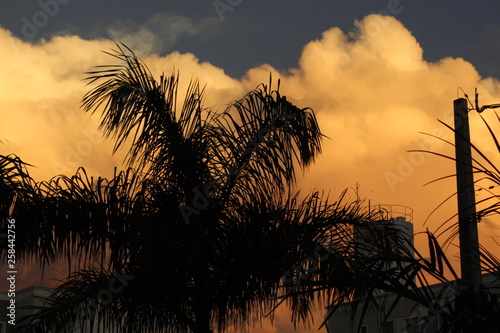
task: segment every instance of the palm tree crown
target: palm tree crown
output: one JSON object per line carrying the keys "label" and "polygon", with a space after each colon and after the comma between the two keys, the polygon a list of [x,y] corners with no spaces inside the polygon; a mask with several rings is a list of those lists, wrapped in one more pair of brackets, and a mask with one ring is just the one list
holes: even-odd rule
{"label": "palm tree crown", "polygon": [[[19,196],[13,213],[18,222],[18,251],[21,259],[39,258],[42,267],[59,260],[67,260],[71,273],[47,302],[47,306],[34,317],[15,326],[18,331],[62,330],[81,321],[116,332],[223,332],[232,328],[245,329],[277,305],[283,284],[282,274],[298,260],[309,257],[326,238],[345,238],[350,225],[361,220],[358,204],[345,204],[342,197],[334,203],[316,191],[302,198],[293,190],[296,166],[303,168],[311,164],[320,152],[322,135],[312,109],[296,107],[270,86],[262,85],[230,105],[222,114],[203,108],[203,90],[196,81],[190,84],[181,108],[177,109],[178,75],[162,76],[156,81],[146,66],[128,48],[119,46],[111,55],[120,61],[119,65],[100,66],[88,74],[89,83],[97,84],[83,99],[83,110],[102,113],[100,127],[104,135],[115,140],[115,150],[126,147],[128,170],[116,172],[112,179],[89,177],[82,168],[73,177],[59,176],[46,182],[36,183],[30,177],[23,162],[12,157],[2,157],[2,186]],[[306,319],[314,295],[296,294],[288,299],[296,319]],[[335,267],[348,258],[332,253],[329,259]],[[12,195],[1,199],[1,206],[9,205]],[[314,270],[305,284],[314,285]]]}

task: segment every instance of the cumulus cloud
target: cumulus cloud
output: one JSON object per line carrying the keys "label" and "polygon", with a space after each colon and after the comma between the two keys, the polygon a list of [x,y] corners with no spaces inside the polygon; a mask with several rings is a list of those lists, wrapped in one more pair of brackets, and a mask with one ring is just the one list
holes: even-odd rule
{"label": "cumulus cloud", "polygon": [[[326,188],[338,192],[359,182],[374,203],[407,205],[414,209],[414,224],[417,232],[427,227],[432,231],[455,213],[455,203],[451,201],[430,218],[424,227],[423,222],[437,205],[455,191],[453,180],[425,186],[429,181],[454,173],[454,164],[441,158],[421,153],[410,153],[406,151],[423,149],[453,155],[453,150],[441,141],[419,133],[425,132],[444,139],[453,140],[453,134],[436,120],[440,119],[453,126],[453,112],[452,101],[457,98],[457,87],[461,88],[473,97],[474,88],[478,87],[481,100],[486,104],[500,101],[498,81],[492,78],[482,79],[471,64],[460,58],[446,58],[432,64],[424,60],[423,51],[414,36],[394,17],[371,15],[355,23],[357,28],[354,33],[346,33],[335,27],[324,32],[321,39],[310,42],[304,47],[298,68],[290,69],[288,76],[267,65],[249,70],[243,82],[248,89],[267,78],[270,71],[277,77],[281,77],[282,92],[299,105],[312,107],[315,111],[324,134],[332,139],[325,141],[324,153],[301,181],[301,186],[308,188]],[[487,151],[492,148],[478,114],[470,113],[472,140]],[[481,229],[485,243],[491,233]]]}
{"label": "cumulus cloud", "polygon": [[[458,87],[472,96],[475,86],[479,90],[481,104],[500,103],[500,84],[496,78],[482,79],[471,63],[459,58],[445,58],[435,62],[425,62],[424,52],[413,35],[397,20],[388,16],[371,15],[355,23],[356,32],[344,32],[335,27],[324,32],[321,38],[305,45],[298,66],[285,74],[267,65],[250,69],[241,81],[230,78],[223,69],[199,61],[195,55],[173,52],[163,57],[149,54],[172,48],[180,37],[198,34],[209,22],[194,23],[190,19],[159,14],[143,25],[133,23],[129,30],[117,27],[110,30],[111,35],[128,43],[135,50],[144,54],[143,59],[157,77],[163,71],[169,74],[175,67],[181,74],[181,93],[194,77],[206,86],[207,105],[222,111],[230,101],[240,97],[248,90],[269,79],[269,72],[281,80],[281,92],[298,105],[315,109],[322,131],[329,137],[324,143],[324,153],[299,181],[299,186],[305,190],[315,188],[331,190],[333,196],[338,195],[342,189],[360,184],[363,196],[368,196],[373,204],[400,204],[414,208],[414,230],[435,229],[457,210],[454,201],[449,202],[423,223],[433,209],[443,200],[455,191],[453,179],[423,186],[431,180],[454,173],[454,163],[428,154],[406,152],[413,149],[423,149],[453,155],[453,150],[440,140],[419,133],[424,132],[452,141],[452,133],[439,123],[437,118],[453,125],[452,100],[464,95]],[[79,107],[81,98],[89,88],[85,86],[83,73],[93,66],[110,63],[112,59],[99,51],[112,49],[114,45],[110,40],[84,40],[76,36],[59,37],[36,44],[23,43],[5,30],[0,30],[0,127],[0,154],[15,153],[38,167],[33,171],[38,179],[46,179],[60,172],[71,174],[82,164],[94,175],[109,175],[115,165],[121,165],[122,156],[111,156],[111,143],[101,139],[96,130],[98,118],[83,113]],[[497,154],[478,114],[471,111],[471,137],[490,156]],[[479,228],[482,244],[495,248],[489,237],[500,237],[493,218]],[[278,319],[275,326],[262,328],[262,332],[286,332]],[[495,123],[494,113],[485,113],[485,117]],[[458,254],[458,250],[450,248],[450,255]]]}
{"label": "cumulus cloud", "polygon": [[[453,110],[452,101],[463,94],[457,95],[457,88],[461,86],[472,98],[474,87],[478,87],[481,103],[487,104],[500,102],[498,81],[492,78],[482,79],[471,64],[462,59],[446,58],[434,63],[424,62],[423,51],[409,31],[393,18],[370,16],[357,23],[359,31],[355,39],[335,27],[326,31],[321,39],[308,43],[304,48],[298,68],[290,70],[290,75],[284,75],[268,66],[249,70],[244,81],[246,87],[250,88],[267,77],[269,72],[281,77],[282,92],[286,94],[298,105],[311,107],[315,110],[322,129],[331,140],[325,140],[324,153],[305,175],[298,185],[302,188],[327,188],[336,196],[343,189],[359,183],[362,190],[361,196],[368,196],[373,204],[398,204],[408,206],[414,210],[414,228],[416,233],[427,229],[434,231],[456,212],[456,198],[451,199],[430,216],[431,212],[455,190],[454,178],[427,185],[430,181],[454,173],[454,164],[442,158],[421,153],[409,153],[408,150],[423,149],[453,155],[453,149],[440,141],[418,132],[425,132],[453,141],[453,134],[439,123],[438,118],[453,126]],[[477,113],[471,112],[471,138],[489,156],[499,156]],[[499,247],[493,240],[499,241],[500,232],[491,226],[500,222],[495,218],[495,222],[479,223],[480,243],[498,254]],[[446,251],[459,272],[459,249],[451,246]],[[416,246],[420,249],[426,248],[424,235],[416,235]],[[498,124],[492,112],[483,114],[493,124]],[[477,192],[477,200],[484,199],[486,192]],[[378,30],[368,28],[377,22],[381,23]],[[449,233],[440,238],[443,242]],[[448,225],[457,220],[453,218]]]}
{"label": "cumulus cloud", "polygon": [[[120,166],[124,155],[111,156],[111,143],[103,139],[97,131],[98,115],[92,117],[88,114],[84,114],[80,108],[80,102],[84,94],[90,89],[84,81],[86,71],[97,65],[114,63],[115,60],[101,51],[116,48],[112,41],[91,41],[83,40],[76,36],[68,37],[59,37],[34,45],[22,42],[14,38],[6,30],[0,30],[0,44],[4,51],[0,56],[0,118],[0,139],[3,143],[0,147],[0,153],[15,153],[37,167],[33,172],[38,179],[47,179],[59,173],[71,174],[81,165],[89,167],[93,174],[109,175],[115,165]],[[164,71],[167,75],[177,70],[181,76],[179,94],[185,91],[191,79],[198,78],[202,86],[207,86],[207,106],[224,107],[231,99],[235,99],[243,93],[242,85],[224,74],[223,70],[207,63],[200,63],[194,55],[175,52],[164,57],[152,56],[145,60],[157,78]]]}

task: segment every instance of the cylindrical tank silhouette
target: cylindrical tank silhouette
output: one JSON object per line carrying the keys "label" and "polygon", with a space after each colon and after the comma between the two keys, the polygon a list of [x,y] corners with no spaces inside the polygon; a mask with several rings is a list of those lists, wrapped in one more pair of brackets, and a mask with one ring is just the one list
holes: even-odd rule
{"label": "cylindrical tank silhouette", "polygon": [[413,228],[412,219],[413,211],[409,208],[404,206],[394,205],[382,205],[369,208],[372,219],[359,225],[354,228],[354,238],[357,254],[364,260],[372,260],[385,257],[384,269],[396,268],[398,264],[401,265],[401,261],[397,262],[391,262],[386,255],[395,254],[401,256],[414,257]]}

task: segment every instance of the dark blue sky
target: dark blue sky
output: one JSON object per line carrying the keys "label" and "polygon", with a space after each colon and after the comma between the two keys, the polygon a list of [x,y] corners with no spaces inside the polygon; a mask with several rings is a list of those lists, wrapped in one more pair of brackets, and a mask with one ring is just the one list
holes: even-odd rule
{"label": "dark blue sky", "polygon": [[[266,62],[279,69],[287,69],[296,66],[303,47],[309,41],[320,38],[322,32],[331,27],[338,27],[347,32],[354,29],[354,20],[361,19],[368,14],[381,12],[390,13],[391,6],[398,9],[394,16],[410,30],[424,49],[424,58],[431,62],[447,56],[462,57],[474,64],[482,76],[500,76],[500,2],[496,0],[473,1],[469,0],[450,1],[428,0],[375,0],[337,1],[317,0],[307,1],[219,0],[156,1],[108,0],[69,0],[11,1],[1,0],[0,25],[12,31],[17,36],[34,41],[60,34],[75,34],[85,38],[110,38],[109,27],[127,27],[131,29],[144,24],[156,14],[166,14],[185,17],[196,23],[211,18],[211,23],[198,33],[181,35],[160,52],[165,53],[175,50],[194,53],[198,58],[223,68],[230,76],[239,77],[248,69]],[[38,19],[39,26],[34,36],[26,35],[26,20],[32,23]],[[228,9],[220,17],[215,8],[217,4]]]}

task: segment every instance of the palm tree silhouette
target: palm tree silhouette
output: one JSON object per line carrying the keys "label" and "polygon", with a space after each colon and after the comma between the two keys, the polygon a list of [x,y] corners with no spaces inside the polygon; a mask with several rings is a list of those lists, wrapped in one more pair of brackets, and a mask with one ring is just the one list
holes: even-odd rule
{"label": "palm tree silhouette", "polygon": [[106,136],[116,140],[114,150],[128,149],[126,171],[116,171],[112,179],[92,178],[81,168],[72,177],[58,176],[46,182],[35,183],[28,174],[28,166],[16,156],[2,156],[0,160],[2,225],[14,194],[18,196],[13,214],[16,221],[18,258],[25,263],[35,259],[42,268],[57,261],[66,261],[71,272],[39,312],[16,325],[17,332],[61,331],[88,326],[115,332],[183,332],[204,333],[246,329],[286,299],[295,321],[306,320],[316,299],[313,293],[303,293],[294,288],[300,282],[302,288],[314,289],[317,274],[335,267],[341,282],[336,285],[339,294],[348,297],[351,290],[344,278],[349,269],[348,255],[331,247],[321,263],[306,265],[307,277],[296,270],[287,276],[294,284],[285,281],[284,274],[299,261],[319,252],[318,247],[329,240],[348,241],[351,225],[363,219],[358,202],[346,203],[345,194],[332,203],[325,194],[317,191],[303,197],[294,188],[296,167],[304,168],[311,164],[321,151],[322,135],[312,109],[296,107],[270,85],[261,85],[230,105],[226,111],[218,114],[203,107],[203,90],[196,81],[190,84],[181,108],[177,109],[178,75],[162,76],[156,81],[144,63],[128,47],[117,45],[117,49],[109,54],[119,60],[121,64],[98,67],[87,75],[89,82],[98,84],[83,97],[83,110],[101,113],[100,128]]}

